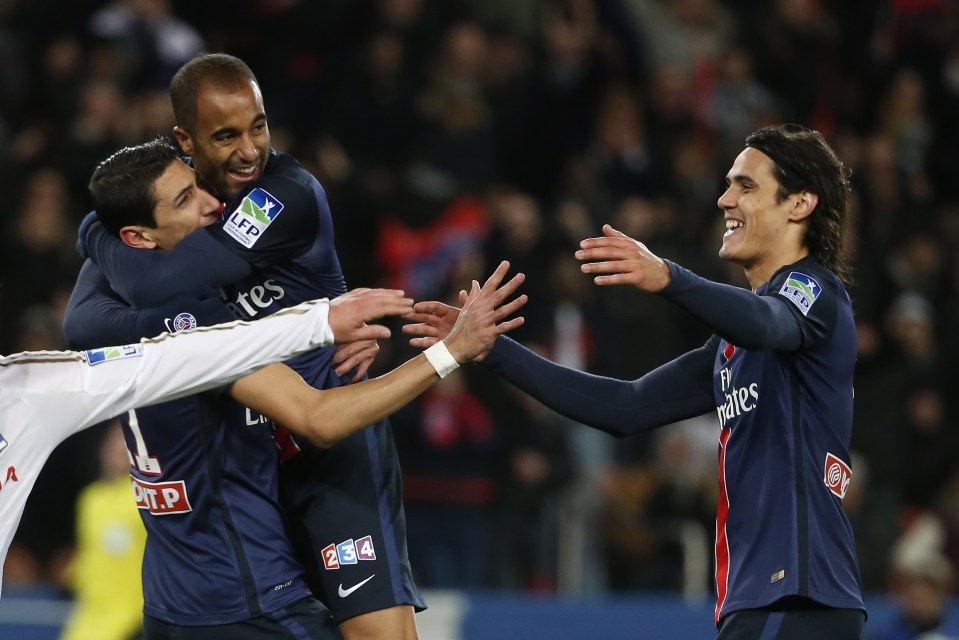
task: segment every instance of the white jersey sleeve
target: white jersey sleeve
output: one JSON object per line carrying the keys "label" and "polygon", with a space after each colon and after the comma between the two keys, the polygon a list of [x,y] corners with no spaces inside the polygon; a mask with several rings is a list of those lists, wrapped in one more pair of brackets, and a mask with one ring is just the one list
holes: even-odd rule
{"label": "white jersey sleeve", "polygon": [[303,303],[254,322],[233,322],[176,334],[164,334],[132,345],[77,352],[26,352],[0,358],[0,561],[4,560],[29,494],[42,467],[54,448],[72,433],[137,407],[167,401],[234,381],[266,365],[333,342],[333,334],[328,321],[329,303],[324,300]]}

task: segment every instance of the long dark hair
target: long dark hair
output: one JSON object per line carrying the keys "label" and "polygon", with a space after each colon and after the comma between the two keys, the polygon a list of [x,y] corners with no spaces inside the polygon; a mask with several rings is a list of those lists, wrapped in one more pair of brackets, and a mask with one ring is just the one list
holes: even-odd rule
{"label": "long dark hair", "polygon": [[818,204],[810,217],[810,224],[804,241],[810,253],[848,285],[852,283],[852,273],[844,252],[845,219],[850,189],[850,171],[839,159],[820,132],[794,124],[783,124],[759,129],[746,137],[746,146],[761,151],[772,159],[774,164],[773,173],[780,185],[776,195],[778,202],[799,191],[806,190],[818,195]]}

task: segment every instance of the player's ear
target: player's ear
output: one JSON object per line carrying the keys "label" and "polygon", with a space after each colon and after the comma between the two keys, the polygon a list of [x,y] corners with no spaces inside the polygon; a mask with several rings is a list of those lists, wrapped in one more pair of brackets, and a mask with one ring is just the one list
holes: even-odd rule
{"label": "player's ear", "polygon": [[175,126],[173,131],[176,139],[184,153],[190,156],[193,156],[193,147],[192,138],[188,132],[179,126]]}
{"label": "player's ear", "polygon": [[819,199],[818,195],[807,190],[803,190],[796,194],[796,200],[789,215],[789,219],[795,222],[799,222],[809,217],[815,209],[818,204]]}
{"label": "player's ear", "polygon": [[121,228],[119,234],[120,239],[127,245],[134,248],[145,249],[155,249],[158,243],[152,239],[149,229],[139,226],[130,225]]}

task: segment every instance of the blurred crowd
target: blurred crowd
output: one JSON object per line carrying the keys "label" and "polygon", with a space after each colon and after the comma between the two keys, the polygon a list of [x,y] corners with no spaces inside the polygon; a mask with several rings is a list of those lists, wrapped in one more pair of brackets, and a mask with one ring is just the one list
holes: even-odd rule
{"label": "blurred crowd", "polygon": [[[226,51],[247,60],[261,81],[275,148],[293,153],[325,186],[333,209],[339,251],[350,286],[400,286],[417,299],[456,300],[457,291],[504,259],[527,275],[527,324],[513,336],[559,362],[605,375],[632,378],[706,341],[707,329],[656,296],[618,288],[600,290],[579,272],[572,250],[607,222],[706,277],[745,286],[741,271],[717,259],[723,221],[716,204],[728,169],[749,132],[767,123],[798,122],[822,131],[854,174],[847,244],[855,268],[854,299],[859,338],[852,486],[845,503],[857,530],[865,589],[885,592],[922,567],[935,566],[938,589],[952,589],[950,567],[959,564],[959,410],[954,394],[959,374],[959,255],[959,5],[950,0],[117,0],[0,0],[0,184],[11,206],[3,221],[0,352],[64,347],[60,320],[79,265],[75,231],[89,204],[85,185],[96,163],[116,149],[173,130],[166,85],[178,66],[200,51]],[[393,419],[404,467],[412,563],[422,586],[581,590],[671,589],[708,592],[716,485],[716,425],[710,416],[621,442],[566,422],[475,366],[448,378]],[[77,492],[97,475],[98,431],[79,436],[55,453],[36,488],[8,563],[6,584],[68,584]],[[374,367],[385,371],[414,353],[396,331]],[[910,553],[896,553],[918,527],[937,533]]]}

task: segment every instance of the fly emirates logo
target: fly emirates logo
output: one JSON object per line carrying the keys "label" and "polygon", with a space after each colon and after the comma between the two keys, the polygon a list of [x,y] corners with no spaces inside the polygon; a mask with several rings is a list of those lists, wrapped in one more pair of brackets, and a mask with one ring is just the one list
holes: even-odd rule
{"label": "fly emirates logo", "polygon": [[725,400],[723,404],[716,407],[721,427],[725,427],[727,421],[749,412],[755,408],[759,399],[758,382],[753,382],[747,386],[737,387],[733,386],[731,368],[725,367],[720,372],[721,385]]}

